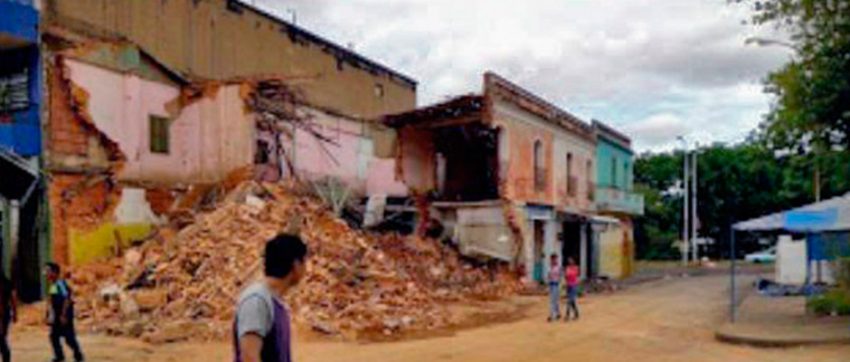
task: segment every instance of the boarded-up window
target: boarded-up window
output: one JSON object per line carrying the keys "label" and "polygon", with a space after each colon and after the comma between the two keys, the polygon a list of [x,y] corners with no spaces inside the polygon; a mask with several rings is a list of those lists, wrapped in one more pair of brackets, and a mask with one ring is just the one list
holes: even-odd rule
{"label": "boarded-up window", "polygon": [[152,153],[167,154],[170,152],[170,121],[168,118],[152,115],[149,118],[150,144],[150,150]]}

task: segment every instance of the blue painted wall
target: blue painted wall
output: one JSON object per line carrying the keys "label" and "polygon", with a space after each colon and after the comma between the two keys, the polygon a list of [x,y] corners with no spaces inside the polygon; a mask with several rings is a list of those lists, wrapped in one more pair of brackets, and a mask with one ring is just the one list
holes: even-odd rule
{"label": "blue painted wall", "polygon": [[32,0],[0,0],[0,34],[7,39],[13,39],[15,47],[11,49],[0,50],[0,76],[18,73],[23,69],[28,69],[28,78],[29,106],[23,109],[0,115],[0,146],[10,150],[22,156],[35,156],[41,153],[41,140],[40,107],[42,99],[41,94],[41,72],[38,42],[38,13],[32,6]]}
{"label": "blue painted wall", "polygon": [[38,36],[38,13],[32,4],[32,0],[0,0],[0,33],[32,43],[37,42]]}
{"label": "blue painted wall", "polygon": [[[597,146],[597,183],[598,187],[610,187],[628,191],[632,190],[633,186],[633,176],[634,168],[632,151],[606,139],[599,136]],[[612,171],[612,163],[615,163],[616,172]]]}

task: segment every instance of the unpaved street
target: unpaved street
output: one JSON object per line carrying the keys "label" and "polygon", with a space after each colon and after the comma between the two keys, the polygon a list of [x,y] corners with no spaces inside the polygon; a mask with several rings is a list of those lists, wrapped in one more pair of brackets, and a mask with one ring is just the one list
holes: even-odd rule
{"label": "unpaved street", "polygon": [[[545,311],[545,298],[533,298],[535,305],[526,317],[518,321],[462,331],[452,336],[394,343],[360,344],[329,342],[302,342],[295,347],[298,362],[357,361],[528,361],[825,361],[850,361],[850,346],[840,346],[769,350],[726,345],[713,341],[712,328],[725,316],[727,279],[721,275],[653,282],[613,295],[588,297],[582,300],[583,317],[579,322],[548,324],[544,321]],[[230,346],[226,343],[210,344],[182,344],[162,346],[150,346],[135,341],[95,336],[85,336],[82,340],[90,361],[229,361]],[[17,361],[45,361],[49,359],[47,339],[43,330],[16,331],[13,346]]]}

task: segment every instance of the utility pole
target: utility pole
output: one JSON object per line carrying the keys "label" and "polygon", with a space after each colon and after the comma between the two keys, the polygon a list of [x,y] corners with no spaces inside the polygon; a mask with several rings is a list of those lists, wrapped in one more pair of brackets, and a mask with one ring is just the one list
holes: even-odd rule
{"label": "utility pole", "polygon": [[699,261],[698,248],[696,244],[697,243],[699,222],[697,207],[698,198],[697,197],[698,190],[697,175],[698,156],[699,145],[695,143],[695,149],[693,153],[692,172],[692,191],[691,195],[692,199],[691,206],[691,211],[692,233],[691,237],[692,243],[691,242],[692,252],[692,261],[696,263]]}
{"label": "utility pole", "polygon": [[813,181],[815,201],[820,203],[821,199],[821,179],[819,163],[816,155],[815,154],[814,169],[814,179]]}
{"label": "utility pole", "polygon": [[682,265],[686,267],[688,263],[689,235],[689,221],[688,217],[689,211],[689,196],[690,192],[688,178],[690,172],[688,158],[688,146],[683,136],[677,138],[683,142],[684,147],[683,150],[683,189],[684,193],[683,198],[683,210],[682,245],[681,254],[682,252]]}

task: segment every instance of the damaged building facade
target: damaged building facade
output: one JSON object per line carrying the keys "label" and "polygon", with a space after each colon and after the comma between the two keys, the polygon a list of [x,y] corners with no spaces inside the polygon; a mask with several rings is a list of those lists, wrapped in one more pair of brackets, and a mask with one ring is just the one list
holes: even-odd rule
{"label": "damaged building facade", "polygon": [[49,176],[48,195],[50,214],[51,259],[74,265],[115,256],[126,246],[155,236],[156,225],[203,202],[204,196],[227,184],[253,177],[262,181],[339,179],[358,196],[383,195],[407,196],[408,188],[394,179],[394,131],[371,119],[381,114],[415,108],[416,81],[242,2],[222,0],[196,1],[161,1],[47,0],[42,3],[41,51],[45,66],[45,141],[44,168]]}
{"label": "damaged building facade", "polygon": [[[248,178],[272,182],[288,179],[316,182],[329,179],[341,181],[351,194],[382,211],[375,216],[367,205],[364,224],[380,224],[389,199],[402,200],[396,209],[416,216],[426,230],[435,220],[465,254],[494,258],[519,265],[530,279],[543,280],[551,253],[573,258],[581,265],[583,277],[606,274],[610,244],[622,245],[613,230],[630,230],[629,212],[601,205],[608,218],[598,217],[596,179],[602,177],[602,126],[594,127],[499,76],[488,72],[481,94],[460,97],[435,106],[416,109],[416,81],[239,0],[114,1],[110,0],[0,0],[4,21],[0,26],[0,164],[4,177],[0,190],[0,207],[3,271],[23,284],[24,300],[38,299],[42,292],[40,268],[47,259],[74,266],[119,255],[126,246],[156,237],[157,225],[192,216],[209,194]],[[629,146],[612,130],[613,146]]]}
{"label": "damaged building facade", "polygon": [[596,268],[592,226],[594,213],[596,138],[593,127],[576,117],[495,74],[486,73],[482,94],[462,96],[436,105],[385,117],[385,123],[399,131],[398,173],[420,200],[423,220],[437,220],[443,225],[446,235],[456,243],[464,254],[498,259],[517,264],[530,280],[542,281],[548,268],[548,256],[554,254],[573,259],[580,264],[583,276],[589,276]]}

